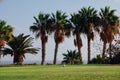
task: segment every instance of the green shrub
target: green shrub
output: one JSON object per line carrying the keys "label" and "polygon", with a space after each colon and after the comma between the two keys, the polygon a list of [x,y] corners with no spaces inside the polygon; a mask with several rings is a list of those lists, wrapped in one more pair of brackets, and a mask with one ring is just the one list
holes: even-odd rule
{"label": "green shrub", "polygon": [[95,59],[94,57],[90,62],[87,63],[92,64],[104,64],[106,62],[105,59],[104,59],[99,55],[97,55]]}

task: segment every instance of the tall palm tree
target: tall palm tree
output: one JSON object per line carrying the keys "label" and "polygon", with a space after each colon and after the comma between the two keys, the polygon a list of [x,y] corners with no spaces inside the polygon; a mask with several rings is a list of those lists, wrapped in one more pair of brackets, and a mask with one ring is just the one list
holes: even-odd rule
{"label": "tall palm tree", "polygon": [[10,54],[15,57],[12,59],[14,59],[13,62],[15,64],[22,64],[24,60],[25,56],[26,53],[37,54],[39,50],[39,48],[34,48],[32,44],[33,44],[32,40],[33,40],[32,36],[31,38],[30,35],[25,35],[24,37],[24,34],[21,34],[17,36],[13,38],[14,39],[10,41],[6,44],[11,48],[4,48],[2,51],[4,56],[5,55]]}
{"label": "tall palm tree", "polygon": [[78,48],[79,58],[82,63],[82,57],[81,50],[82,44],[82,40],[80,36],[80,35],[82,32],[82,28],[80,22],[80,15],[75,13],[73,14],[71,14],[71,19],[70,17],[71,23],[71,25],[75,28],[73,30],[73,34],[76,35],[76,39],[74,39],[74,42],[75,46],[79,47]]}
{"label": "tall palm tree", "polygon": [[[118,18],[115,14],[115,10],[111,10],[110,7],[106,6],[104,9],[102,8],[100,13],[98,14],[100,14],[101,22],[101,31],[100,35],[101,39],[103,42],[103,49],[102,58],[104,59],[105,58],[106,44],[109,43],[110,43],[109,47],[110,46],[111,48],[111,44],[112,42],[114,38],[114,35],[118,33],[118,30],[119,22]],[[110,56],[111,58],[111,55]]]}
{"label": "tall palm tree", "polygon": [[[0,20],[0,50],[4,47],[5,43],[11,40],[13,33],[13,27],[9,26],[11,25],[6,25],[6,22],[2,20]],[[0,56],[1,58],[1,54],[0,52]]]}
{"label": "tall palm tree", "polygon": [[47,32],[49,28],[49,24],[48,26],[49,22],[49,14],[45,14],[41,12],[40,12],[37,19],[35,16],[34,18],[36,22],[32,24],[34,25],[30,26],[30,32],[31,30],[34,34],[35,32],[36,38],[41,38],[42,54],[42,59],[41,64],[43,65],[45,62],[46,48],[46,44],[48,39]]}
{"label": "tall palm tree", "polygon": [[52,23],[51,24],[51,28],[55,31],[54,34],[55,47],[54,56],[53,64],[56,64],[57,59],[58,47],[60,43],[64,41],[64,28],[67,22],[67,18],[66,20],[67,16],[65,12],[64,14],[62,11],[57,10],[55,14],[53,12],[51,18]]}
{"label": "tall palm tree", "polygon": [[85,33],[87,37],[88,47],[88,63],[90,60],[91,53],[90,49],[92,48],[90,46],[91,42],[90,44],[91,40],[95,39],[94,38],[94,33],[93,28],[97,26],[95,21],[94,20],[98,18],[97,11],[93,8],[90,7],[86,8],[85,7],[83,8],[79,11],[80,19],[80,23],[82,27],[83,31],[83,33]]}

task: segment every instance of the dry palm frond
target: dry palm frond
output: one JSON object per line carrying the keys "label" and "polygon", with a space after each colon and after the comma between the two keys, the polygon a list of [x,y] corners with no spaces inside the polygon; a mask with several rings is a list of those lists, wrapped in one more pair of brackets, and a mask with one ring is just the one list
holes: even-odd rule
{"label": "dry palm frond", "polygon": [[77,42],[75,38],[74,40],[74,46],[76,47],[77,46]]}

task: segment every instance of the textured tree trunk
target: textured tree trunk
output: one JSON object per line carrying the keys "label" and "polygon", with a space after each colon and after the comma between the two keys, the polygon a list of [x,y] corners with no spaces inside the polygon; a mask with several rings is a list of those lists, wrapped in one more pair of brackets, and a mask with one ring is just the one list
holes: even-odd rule
{"label": "textured tree trunk", "polygon": [[2,56],[1,51],[1,45],[0,48],[0,65],[1,63],[1,54]]}
{"label": "textured tree trunk", "polygon": [[109,45],[110,51],[109,54],[111,60],[112,57],[111,50],[112,44],[111,43]]}
{"label": "textured tree trunk", "polygon": [[24,59],[23,55],[17,54],[15,56],[14,54],[13,63],[16,64],[22,64],[24,60],[23,57]]}
{"label": "textured tree trunk", "polygon": [[45,57],[46,53],[45,50],[46,46],[45,48],[46,41],[45,43],[44,39],[41,41],[42,45],[42,58],[41,65],[45,64]]}
{"label": "textured tree trunk", "polygon": [[88,37],[88,64],[90,61],[91,56],[90,51],[90,39]]}
{"label": "textured tree trunk", "polygon": [[56,64],[57,59],[58,47],[59,44],[57,43],[55,44],[55,48],[54,59],[53,64]]}
{"label": "textured tree trunk", "polygon": [[17,62],[17,55],[15,53],[13,59],[13,64],[17,64],[18,60]]}
{"label": "textured tree trunk", "polygon": [[23,57],[24,59],[23,55],[19,55],[18,58],[18,64],[22,64],[24,60]]}
{"label": "textured tree trunk", "polygon": [[104,42],[103,45],[103,49],[102,58],[105,59],[105,54],[106,46],[106,42]]}
{"label": "textured tree trunk", "polygon": [[79,34],[76,34],[77,44],[79,56],[80,61],[82,62],[82,56],[81,52],[82,42],[81,38]]}

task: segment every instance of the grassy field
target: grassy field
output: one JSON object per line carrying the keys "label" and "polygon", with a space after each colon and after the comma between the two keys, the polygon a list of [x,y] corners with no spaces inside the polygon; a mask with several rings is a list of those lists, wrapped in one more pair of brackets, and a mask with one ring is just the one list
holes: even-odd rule
{"label": "grassy field", "polygon": [[30,65],[20,66],[16,66],[12,65],[14,66],[1,66],[0,69],[0,80],[120,80],[120,65],[67,65],[64,67],[61,66],[63,65],[47,65],[43,66],[39,65]]}

